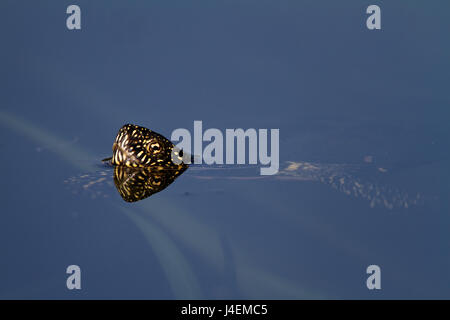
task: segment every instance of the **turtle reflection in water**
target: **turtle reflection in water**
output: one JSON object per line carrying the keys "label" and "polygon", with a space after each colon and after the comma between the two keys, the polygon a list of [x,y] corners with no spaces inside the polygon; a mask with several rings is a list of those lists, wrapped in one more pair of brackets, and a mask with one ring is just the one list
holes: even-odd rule
{"label": "turtle reflection in water", "polygon": [[174,168],[166,168],[161,169],[150,167],[136,168],[132,168],[124,166],[116,166],[114,169],[114,183],[119,193],[124,200],[128,202],[135,202],[146,198],[157,192],[161,191],[171,184],[187,167],[186,165],[174,165]]}
{"label": "turtle reflection in water", "polygon": [[131,124],[127,124],[120,128],[113,145],[113,156],[102,161],[114,166],[114,183],[119,193],[124,200],[128,202],[135,202],[146,198],[164,189],[169,185],[189,167],[182,162],[176,165],[172,160],[172,154],[181,160],[183,156],[182,150],[176,150],[176,147],[167,139],[161,135],[146,128]]}

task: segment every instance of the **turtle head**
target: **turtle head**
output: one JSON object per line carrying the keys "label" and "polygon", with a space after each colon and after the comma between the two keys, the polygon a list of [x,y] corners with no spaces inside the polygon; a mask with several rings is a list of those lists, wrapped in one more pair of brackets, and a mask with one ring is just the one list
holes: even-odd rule
{"label": "turtle head", "polygon": [[113,145],[113,149],[112,164],[129,167],[147,167],[151,166],[170,167],[174,165],[172,161],[172,151],[175,147],[172,142],[163,136],[147,128],[131,124],[126,124],[120,128]]}

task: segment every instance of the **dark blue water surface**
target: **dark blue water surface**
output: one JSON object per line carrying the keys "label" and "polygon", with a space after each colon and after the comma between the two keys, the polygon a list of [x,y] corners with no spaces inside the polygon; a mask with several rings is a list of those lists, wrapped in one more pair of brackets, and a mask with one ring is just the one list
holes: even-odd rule
{"label": "dark blue water surface", "polygon": [[[0,298],[337,298],[450,298],[450,214],[449,210],[450,90],[450,4],[446,1],[405,1],[381,2],[382,30],[368,31],[365,23],[367,6],[376,3],[361,1],[75,1],[82,9],[82,30],[69,31],[66,27],[68,1],[2,1],[0,7],[0,130],[1,137]],[[87,181],[98,180],[103,169],[99,160],[111,155],[112,143],[119,128],[127,122],[142,125],[169,137],[175,128],[193,129],[193,120],[202,120],[204,128],[280,128],[280,168],[287,168],[289,161],[314,163],[318,170],[315,176],[300,172],[261,178],[253,168],[213,170],[192,167],[165,190],[137,203],[125,203],[112,185],[111,169],[105,181],[83,188]],[[82,290],[66,289],[66,268],[74,263],[82,269]],[[366,268],[373,263],[381,267],[382,290],[368,290]],[[357,197],[326,180],[333,173],[365,191]]]}

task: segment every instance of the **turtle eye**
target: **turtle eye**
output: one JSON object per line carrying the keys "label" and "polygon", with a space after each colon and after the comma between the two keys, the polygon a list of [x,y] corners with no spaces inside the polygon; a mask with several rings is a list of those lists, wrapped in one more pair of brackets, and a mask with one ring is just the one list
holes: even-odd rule
{"label": "turtle eye", "polygon": [[149,151],[154,151],[152,152],[156,153],[160,152],[161,148],[160,144],[158,143],[153,143],[149,145]]}

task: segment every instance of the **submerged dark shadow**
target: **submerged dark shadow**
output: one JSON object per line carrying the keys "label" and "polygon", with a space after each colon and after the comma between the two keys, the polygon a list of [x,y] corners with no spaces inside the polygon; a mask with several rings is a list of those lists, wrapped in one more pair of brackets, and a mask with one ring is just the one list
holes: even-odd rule
{"label": "submerged dark shadow", "polygon": [[133,168],[122,166],[114,166],[114,183],[118,192],[126,202],[134,202],[142,200],[150,196],[163,190],[167,187],[189,167],[186,165],[182,164],[163,167],[155,167]]}

